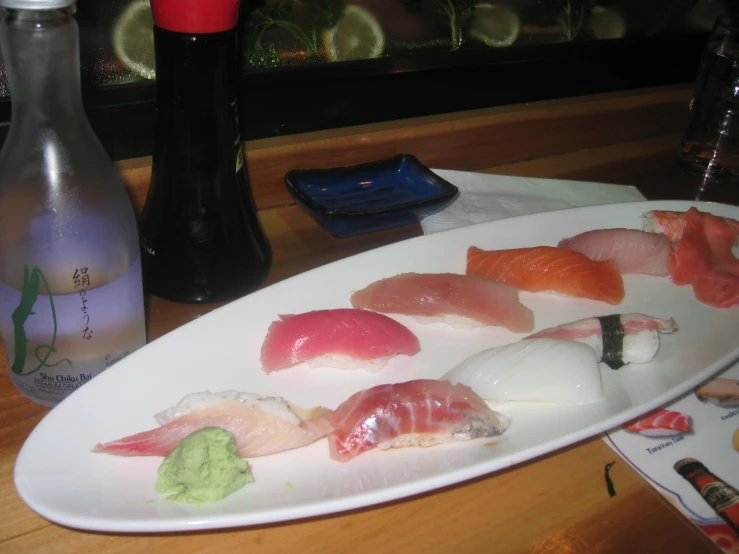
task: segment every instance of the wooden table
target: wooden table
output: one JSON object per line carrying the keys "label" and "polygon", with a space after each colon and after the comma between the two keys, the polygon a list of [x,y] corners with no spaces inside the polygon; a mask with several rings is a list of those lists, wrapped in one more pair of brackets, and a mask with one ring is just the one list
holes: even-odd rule
{"label": "wooden table", "polygon": [[[26,437],[48,410],[22,398],[10,381],[3,354],[0,370],[0,553],[102,553],[227,552],[412,552],[649,553],[694,554],[719,551],[598,437],[518,467],[420,497],[313,520],[233,530],[171,535],[115,535],[81,532],[51,524],[27,508],[15,493],[12,476],[15,458]],[[387,123],[248,143],[246,148],[253,189],[262,220],[274,250],[274,265],[267,284],[346,256],[421,234],[419,224],[344,240],[333,239],[292,202],[281,181],[287,169],[354,164],[404,152],[414,153],[430,167],[515,175],[575,179],[637,185],[648,198],[694,198],[702,194],[737,203],[737,191],[726,186],[700,193],[700,180],[686,175],[675,165],[676,150],[687,119],[691,85],[553,101]],[[182,305],[149,298],[149,335],[150,341],[216,307]],[[150,158],[119,162],[120,171],[138,208],[144,200],[150,172]],[[609,497],[604,480],[604,466],[615,459],[611,474],[618,495]]]}

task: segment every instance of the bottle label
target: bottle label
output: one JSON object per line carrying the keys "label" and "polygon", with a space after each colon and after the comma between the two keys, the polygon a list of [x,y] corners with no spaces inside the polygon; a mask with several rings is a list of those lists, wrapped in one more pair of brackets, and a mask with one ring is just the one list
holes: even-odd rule
{"label": "bottle label", "polygon": [[707,502],[718,512],[726,509],[729,507],[739,503],[739,495],[733,488],[722,482],[711,482],[703,487],[700,492]]}
{"label": "bottle label", "polygon": [[[71,266],[56,280],[37,267],[24,266],[24,277],[21,291],[0,282],[0,329],[5,340],[11,379],[26,396],[48,405],[55,404],[108,367],[146,343],[140,261],[137,261],[125,275],[110,283],[100,285],[95,282],[96,272],[85,265]],[[62,288],[72,291],[64,294],[53,294],[54,282],[66,284]]]}
{"label": "bottle label", "polygon": [[[11,320],[13,325],[14,339],[12,347],[14,355],[10,368],[12,373],[19,376],[26,376],[35,373],[45,367],[55,367],[61,364],[73,365],[69,358],[56,359],[56,343],[58,331],[58,324],[55,305],[55,300],[46,278],[39,268],[24,266],[23,286],[19,303],[12,312]],[[48,323],[51,330],[50,339],[47,344],[40,340],[30,353],[27,346],[29,342],[27,328],[29,318],[40,313],[48,313]],[[49,305],[36,307],[41,293],[41,302]],[[89,282],[87,268],[83,268],[85,279]],[[77,268],[74,273],[79,276],[80,284],[82,275]]]}

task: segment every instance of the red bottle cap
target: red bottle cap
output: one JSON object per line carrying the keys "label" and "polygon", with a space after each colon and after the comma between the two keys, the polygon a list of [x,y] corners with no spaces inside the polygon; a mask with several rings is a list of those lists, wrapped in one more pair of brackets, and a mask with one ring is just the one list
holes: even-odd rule
{"label": "red bottle cap", "polygon": [[214,33],[229,30],[236,26],[239,6],[239,0],[151,0],[154,23],[158,27],[175,32],[193,34]]}

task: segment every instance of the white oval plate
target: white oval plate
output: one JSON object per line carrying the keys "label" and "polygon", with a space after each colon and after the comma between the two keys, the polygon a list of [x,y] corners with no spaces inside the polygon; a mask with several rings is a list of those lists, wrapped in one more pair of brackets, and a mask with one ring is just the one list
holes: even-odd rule
{"label": "white oval plate", "polygon": [[494,447],[487,440],[387,451],[371,450],[344,464],[330,460],[326,438],[301,449],[249,460],[256,480],[223,500],[198,507],[167,502],[154,490],[160,457],[120,457],[90,452],[92,445],[156,427],[153,415],[195,391],[232,389],[279,396],[304,407],[323,405],[333,408],[353,393],[377,384],[421,378],[437,378],[472,353],[522,338],[501,328],[461,331],[438,323],[423,325],[408,317],[395,317],[418,335],[423,349],[416,357],[397,356],[378,374],[301,366],[268,375],[259,370],[259,350],[267,329],[277,315],[349,306],[349,295],[377,279],[408,271],[464,273],[467,246],[493,249],[556,244],[562,238],[592,229],[611,227],[642,228],[641,214],[653,209],[687,210],[689,206],[739,219],[739,207],[681,202],[642,202],[563,210],[487,223],[411,239],[361,254],[290,278],[222,307],[152,342],[91,381],[50,412],[30,435],[17,458],[15,481],[19,494],[30,507],[49,520],[71,527],[114,532],[159,532],[231,527],[282,521],[342,511],[406,497],[495,472],[609,430],[671,400],[702,382],[739,357],[739,308],[718,310],[697,302],[690,287],[676,287],[667,279],[644,276],[625,276],[627,296],[620,306],[548,294],[521,293],[521,300],[535,311],[536,330],[585,317],[634,311],[676,320],[680,331],[664,337],[655,361],[614,371],[601,364],[606,400],[599,404],[567,408],[529,404],[494,406],[513,420],[511,426]]}

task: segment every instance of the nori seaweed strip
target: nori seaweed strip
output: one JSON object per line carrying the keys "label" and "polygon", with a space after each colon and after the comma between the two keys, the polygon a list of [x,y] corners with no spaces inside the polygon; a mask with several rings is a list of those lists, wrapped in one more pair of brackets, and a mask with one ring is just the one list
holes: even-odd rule
{"label": "nori seaweed strip", "polygon": [[615,488],[609,473],[611,468],[616,462],[614,461],[605,465],[605,479],[607,487],[608,492],[610,497],[614,497],[616,494]]}
{"label": "nori seaweed strip", "polygon": [[618,369],[624,365],[623,359],[624,329],[619,315],[610,315],[596,318],[601,322],[602,332],[603,351],[602,360],[612,369]]}

